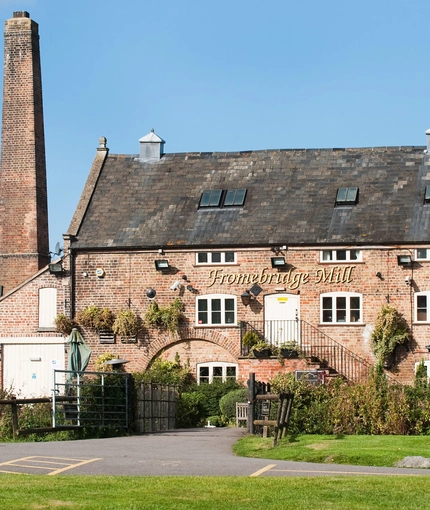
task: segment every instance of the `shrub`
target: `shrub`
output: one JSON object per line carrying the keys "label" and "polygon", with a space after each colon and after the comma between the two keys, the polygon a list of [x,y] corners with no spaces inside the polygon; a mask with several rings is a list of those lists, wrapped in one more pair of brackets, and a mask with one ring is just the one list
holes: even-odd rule
{"label": "shrub", "polygon": [[176,403],[176,428],[187,428],[201,426],[204,414],[204,408],[203,404],[204,398],[204,394],[193,392],[184,392],[179,397]]}
{"label": "shrub", "polygon": [[235,419],[236,415],[236,403],[242,403],[248,401],[248,390],[245,388],[241,388],[243,389],[234,390],[228,393],[221,398],[219,402],[219,406],[222,414],[230,420]]}
{"label": "shrub", "polygon": [[377,359],[381,364],[385,361],[387,357],[393,353],[396,346],[405,344],[410,338],[410,333],[405,319],[395,308],[390,305],[384,305],[381,310],[377,318],[371,338],[371,348]]}
{"label": "shrub", "polygon": [[148,369],[143,372],[133,374],[135,381],[137,384],[141,382],[161,384],[166,384],[178,386],[179,392],[186,391],[189,386],[195,382],[195,380],[191,372],[188,361],[183,367],[177,354],[174,362],[166,360],[164,361],[160,358],[156,358]]}
{"label": "shrub", "polygon": [[190,391],[203,395],[203,408],[204,412],[202,418],[204,419],[208,416],[215,416],[220,414],[220,398],[233,390],[241,388],[240,387],[236,380],[229,380],[225,382],[215,381],[210,384],[193,385]]}

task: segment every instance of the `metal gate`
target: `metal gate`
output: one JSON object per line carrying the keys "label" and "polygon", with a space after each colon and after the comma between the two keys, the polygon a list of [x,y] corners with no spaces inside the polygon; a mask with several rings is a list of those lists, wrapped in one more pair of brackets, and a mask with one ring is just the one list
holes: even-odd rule
{"label": "metal gate", "polygon": [[[98,428],[111,427],[123,429],[128,429],[130,425],[130,406],[131,374],[119,372],[75,372],[64,370],[54,370],[53,409],[53,427],[61,425],[69,425]],[[65,402],[56,399],[57,396],[67,396],[69,401]]]}

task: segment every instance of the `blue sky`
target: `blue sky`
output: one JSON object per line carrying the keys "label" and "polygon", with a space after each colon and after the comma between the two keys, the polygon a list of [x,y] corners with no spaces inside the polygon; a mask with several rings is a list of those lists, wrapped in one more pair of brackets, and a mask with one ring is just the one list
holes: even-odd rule
{"label": "blue sky", "polygon": [[73,0],[0,0],[0,17],[3,21],[12,17],[13,11],[26,10],[39,25],[42,66],[49,203],[50,245],[54,247],[68,227],[92,164],[100,136],[106,136],[111,153],[135,154],[139,152],[138,140],[152,129],[166,141],[165,152],[254,150],[280,148],[314,148],[425,145],[425,130],[430,128],[430,73],[428,43],[428,0],[294,0],[236,0],[209,2],[202,0]]}

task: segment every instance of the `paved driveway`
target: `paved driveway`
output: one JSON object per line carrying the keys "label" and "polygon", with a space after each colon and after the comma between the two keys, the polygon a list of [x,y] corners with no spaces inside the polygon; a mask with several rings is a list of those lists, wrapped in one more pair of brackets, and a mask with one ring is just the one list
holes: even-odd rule
{"label": "paved driveway", "polygon": [[382,476],[393,475],[430,475],[430,469],[380,468],[317,464],[236,457],[232,452],[232,445],[244,434],[243,429],[227,428],[205,428],[178,430],[162,433],[129,437],[41,443],[0,443],[0,473],[22,473],[54,475],[61,474],[104,475],[171,476],[307,476],[380,474]]}

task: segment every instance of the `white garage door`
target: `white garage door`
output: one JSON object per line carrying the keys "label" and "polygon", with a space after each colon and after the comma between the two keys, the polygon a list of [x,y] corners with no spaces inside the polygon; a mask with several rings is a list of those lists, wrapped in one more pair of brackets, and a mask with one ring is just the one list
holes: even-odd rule
{"label": "white garage door", "polygon": [[64,370],[65,364],[64,343],[12,344],[3,344],[3,389],[12,389],[14,394],[18,397],[25,398],[33,397],[50,396],[53,385],[53,369]]}

